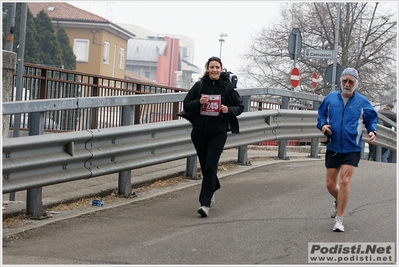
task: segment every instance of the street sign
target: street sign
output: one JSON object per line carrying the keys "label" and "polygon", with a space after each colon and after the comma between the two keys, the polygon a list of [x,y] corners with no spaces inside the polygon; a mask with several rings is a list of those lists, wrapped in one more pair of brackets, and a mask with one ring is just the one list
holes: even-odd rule
{"label": "street sign", "polygon": [[[325,74],[326,79],[331,85],[332,83],[332,78],[333,68],[333,64],[330,64],[327,68]],[[341,74],[343,71],[343,67],[339,64],[337,63],[336,75],[336,79],[335,83],[339,86],[337,87],[340,88],[340,80]]]}
{"label": "street sign", "polygon": [[304,51],[304,57],[307,58],[327,59],[332,59],[334,54],[334,51],[332,50],[319,50],[307,48]]}
{"label": "street sign", "polygon": [[296,60],[300,54],[301,53],[302,43],[302,38],[300,30],[297,28],[293,28],[293,29],[289,36],[288,43],[288,49],[290,56],[291,59]]}
{"label": "street sign", "polygon": [[300,74],[299,69],[295,67],[296,68],[293,68],[291,72],[291,76],[290,81],[293,88],[296,88],[299,84],[300,78]]}
{"label": "street sign", "polygon": [[314,90],[317,86],[318,82],[318,77],[316,72],[313,72],[312,77],[312,86]]}

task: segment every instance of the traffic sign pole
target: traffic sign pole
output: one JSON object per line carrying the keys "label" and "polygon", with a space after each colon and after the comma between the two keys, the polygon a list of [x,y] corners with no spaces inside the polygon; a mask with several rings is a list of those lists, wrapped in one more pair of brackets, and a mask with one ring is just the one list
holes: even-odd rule
{"label": "traffic sign pole", "polygon": [[342,4],[338,3],[337,12],[337,16],[335,30],[335,34],[334,51],[335,51],[334,56],[333,68],[332,79],[332,91],[335,91],[335,81],[337,76],[336,76],[337,58],[338,37],[338,31],[340,19],[340,11],[341,5]]}
{"label": "traffic sign pole", "polygon": [[295,52],[294,63],[294,67],[296,67],[296,61],[298,57],[298,53],[299,39],[298,35],[299,35],[297,31],[296,36]]}

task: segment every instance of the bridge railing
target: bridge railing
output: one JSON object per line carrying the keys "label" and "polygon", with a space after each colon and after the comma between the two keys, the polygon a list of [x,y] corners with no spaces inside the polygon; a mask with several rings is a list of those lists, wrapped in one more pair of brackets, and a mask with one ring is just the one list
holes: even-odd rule
{"label": "bridge railing", "polygon": [[[20,100],[27,101],[40,99],[55,100],[72,98],[109,97],[114,97],[153,94],[170,94],[189,91],[187,89],[169,86],[153,82],[146,82],[136,79],[123,79],[57,68],[36,64],[24,63],[21,92],[16,92],[16,85],[17,73],[13,73],[13,82],[9,86],[12,92],[10,101]],[[87,107],[81,106],[75,109],[47,110],[43,118],[45,132],[58,132],[108,128],[121,126],[120,118],[122,111],[120,106],[111,106],[104,105],[93,107]],[[182,107],[181,102],[161,102],[153,104],[141,103],[135,106],[133,124],[138,124],[155,122],[178,119],[175,115]],[[251,99],[250,110],[281,109],[281,97],[266,94],[255,96]],[[17,114],[10,114],[8,121],[10,129],[14,129],[14,122],[19,125],[22,134],[29,129],[29,114],[25,112]],[[311,102],[303,101],[299,98],[289,104],[290,109],[312,109]]]}

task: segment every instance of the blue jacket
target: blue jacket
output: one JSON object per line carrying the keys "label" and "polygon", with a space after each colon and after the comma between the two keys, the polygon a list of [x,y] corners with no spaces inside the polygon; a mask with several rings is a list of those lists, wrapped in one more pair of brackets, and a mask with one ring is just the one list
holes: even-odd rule
{"label": "blue jacket", "polygon": [[365,127],[368,133],[376,130],[376,126],[378,121],[378,115],[374,108],[365,96],[355,92],[353,96],[350,98],[345,106],[342,98],[341,91],[334,91],[327,95],[318,109],[318,120],[317,127],[320,131],[324,124],[328,124],[331,125],[332,136],[330,135],[330,141],[327,145],[327,149],[339,153],[362,152],[362,138],[363,126]]}

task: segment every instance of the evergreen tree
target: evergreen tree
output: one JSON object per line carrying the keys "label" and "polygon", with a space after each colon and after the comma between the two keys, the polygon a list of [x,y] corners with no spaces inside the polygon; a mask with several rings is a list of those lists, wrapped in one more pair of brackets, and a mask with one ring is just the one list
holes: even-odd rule
{"label": "evergreen tree", "polygon": [[75,70],[76,68],[76,57],[73,52],[68,36],[64,28],[60,27],[57,31],[57,37],[62,53],[62,66],[63,64],[65,69]]}
{"label": "evergreen tree", "polygon": [[51,19],[46,12],[42,10],[38,14],[34,20],[36,28],[36,40],[38,43],[40,48],[39,53],[39,58],[40,62],[39,63],[44,65],[51,66],[60,67],[62,64],[62,53],[59,42],[58,42],[54,27]]}

